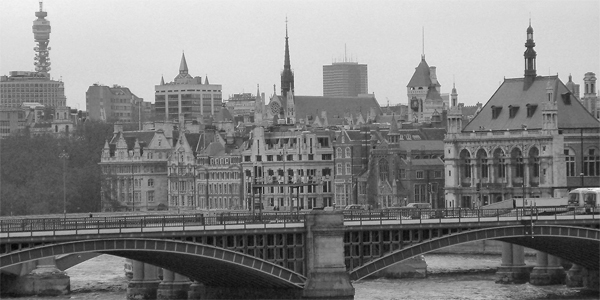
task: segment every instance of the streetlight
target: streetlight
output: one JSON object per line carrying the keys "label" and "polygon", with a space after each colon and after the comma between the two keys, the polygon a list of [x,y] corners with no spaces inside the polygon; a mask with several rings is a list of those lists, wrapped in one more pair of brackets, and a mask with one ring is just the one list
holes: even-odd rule
{"label": "streetlight", "polygon": [[69,154],[65,151],[67,150],[63,150],[63,151],[59,156],[59,158],[63,160],[63,211],[64,217],[66,220],[66,161],[69,157]]}

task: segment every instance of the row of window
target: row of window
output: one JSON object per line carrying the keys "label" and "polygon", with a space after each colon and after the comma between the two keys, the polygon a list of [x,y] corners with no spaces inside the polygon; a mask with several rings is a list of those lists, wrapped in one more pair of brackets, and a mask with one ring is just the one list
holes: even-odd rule
{"label": "row of window", "polygon": [[577,163],[575,153],[573,150],[568,148],[564,150],[566,166],[566,175],[569,177],[582,176],[600,176],[600,154],[597,149],[592,148],[588,149],[584,155],[583,160],[583,168],[579,174],[576,173],[576,169]]}
{"label": "row of window", "polygon": [[[286,161],[294,161],[294,157],[296,157],[298,161],[304,161],[303,157],[306,157],[308,161],[313,161],[316,155],[312,154],[300,154],[296,155],[290,154],[284,155],[266,155],[266,162],[280,161],[284,161],[284,156]],[[332,154],[321,154],[321,160],[328,161],[332,160]],[[259,162],[263,161],[263,155],[256,155],[256,161]],[[251,156],[244,156],[244,162],[251,162]]]}

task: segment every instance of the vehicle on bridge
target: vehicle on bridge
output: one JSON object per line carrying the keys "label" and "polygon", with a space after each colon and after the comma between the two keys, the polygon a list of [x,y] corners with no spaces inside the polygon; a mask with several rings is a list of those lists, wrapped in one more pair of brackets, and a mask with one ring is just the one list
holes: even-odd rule
{"label": "vehicle on bridge", "polygon": [[568,208],[572,210],[578,207],[582,207],[588,209],[594,207],[600,207],[600,187],[595,188],[578,188],[573,190],[569,192],[568,199]]}

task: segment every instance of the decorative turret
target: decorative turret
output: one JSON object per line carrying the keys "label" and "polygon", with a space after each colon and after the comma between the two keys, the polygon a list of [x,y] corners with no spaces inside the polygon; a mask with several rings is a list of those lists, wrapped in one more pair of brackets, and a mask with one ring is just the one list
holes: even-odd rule
{"label": "decorative turret", "polygon": [[34,40],[38,45],[33,49],[36,53],[34,60],[35,69],[38,73],[42,74],[47,77],[49,77],[50,65],[51,65],[50,61],[49,54],[50,47],[48,47],[51,30],[50,22],[45,19],[47,12],[43,11],[43,3],[41,0],[39,3],[39,11],[36,12],[35,15],[37,19],[33,21],[32,30],[34,34]]}
{"label": "decorative turret", "polygon": [[526,50],[524,53],[525,61],[524,86],[524,90],[527,90],[531,85],[537,76],[536,71],[536,53],[534,49],[535,45],[533,38],[533,29],[530,22],[529,26],[527,29],[527,39],[525,44]]}
{"label": "decorative turret", "polygon": [[455,83],[453,83],[453,87],[451,93],[451,100],[450,107],[456,107],[458,104],[458,99],[457,101],[458,96],[457,91],[455,85]]}
{"label": "decorative turret", "polygon": [[291,69],[288,38],[287,19],[286,17],[286,28],[285,45],[284,64],[284,68],[281,74],[281,93],[284,99],[289,91],[294,91],[294,75]]}
{"label": "decorative turret", "polygon": [[597,79],[594,72],[587,72],[583,80],[584,80],[584,98],[593,97],[597,96],[596,95],[596,81]]}

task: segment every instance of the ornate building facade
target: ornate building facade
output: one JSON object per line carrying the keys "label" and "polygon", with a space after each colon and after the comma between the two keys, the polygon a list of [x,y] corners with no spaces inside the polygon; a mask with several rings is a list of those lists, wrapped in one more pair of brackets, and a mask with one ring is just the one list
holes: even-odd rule
{"label": "ornate building facade", "polygon": [[581,104],[557,76],[536,76],[536,53],[534,49],[533,28],[528,26],[525,56],[525,76],[521,78],[506,79],[477,115],[463,129],[461,108],[453,106],[448,113],[448,133],[444,141],[446,207],[472,208],[513,198],[561,197],[571,188],[597,185],[600,178],[598,149],[600,124]]}

